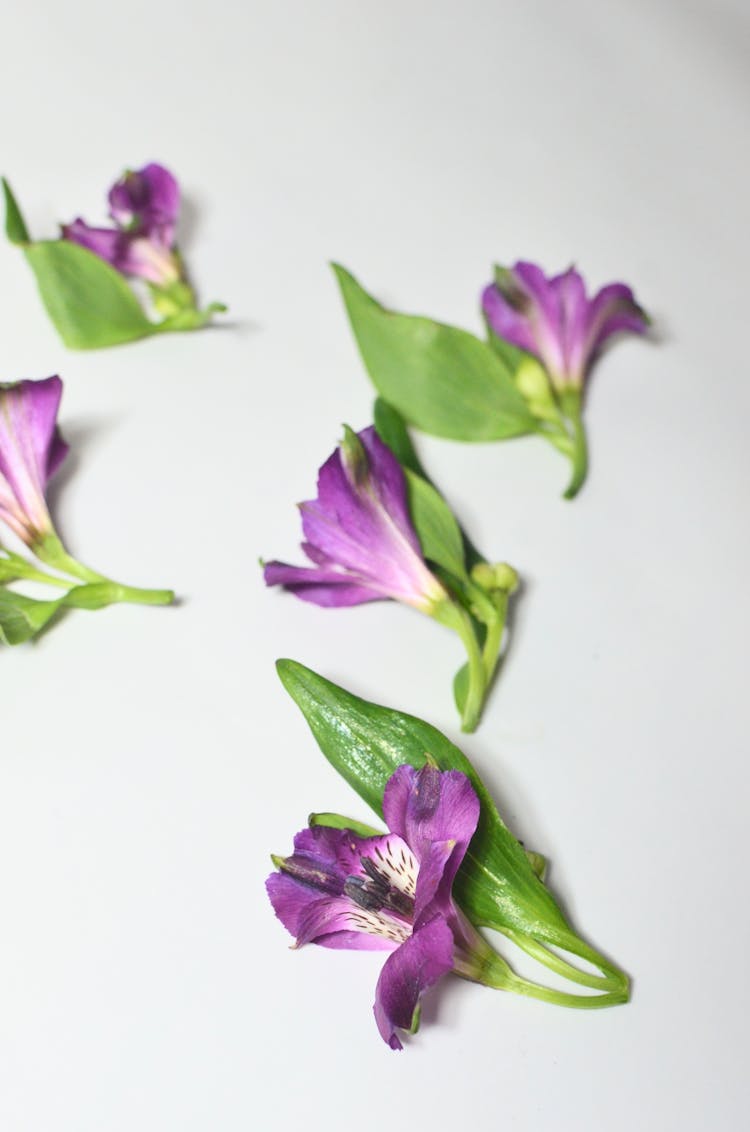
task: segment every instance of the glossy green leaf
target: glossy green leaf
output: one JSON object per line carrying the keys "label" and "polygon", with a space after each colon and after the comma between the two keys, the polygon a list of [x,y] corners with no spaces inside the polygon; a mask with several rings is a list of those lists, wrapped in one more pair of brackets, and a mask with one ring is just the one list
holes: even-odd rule
{"label": "glossy green leaf", "polygon": [[159,329],[147,319],[135,295],[122,275],[103,260],[87,249],[68,241],[38,241],[24,247],[24,252],[35,274],[43,302],[65,345],[74,349],[91,349],[105,347],[139,339],[154,333]]}
{"label": "glossy green leaf", "polygon": [[6,216],[5,229],[8,240],[15,244],[23,244],[29,242],[29,234],[18,204],[6,179],[2,177],[2,182],[5,201]]}
{"label": "glossy green leaf", "polygon": [[410,512],[425,558],[443,567],[458,578],[467,578],[462,534],[453,513],[437,490],[422,477],[405,468]]}
{"label": "glossy green leaf", "polygon": [[350,320],[363,360],[372,380],[382,397],[402,414],[407,422],[433,435],[464,441],[487,441],[517,436],[536,431],[536,423],[514,383],[512,373],[489,345],[466,331],[427,319],[388,311],[369,295],[343,267],[333,265]]}
{"label": "glossy green leaf", "polygon": [[325,757],[381,818],[384,785],[398,766],[407,763],[420,768],[429,756],[442,770],[456,769],[470,777],[482,806],[480,823],[456,882],[455,893],[475,923],[535,935],[558,935],[566,930],[565,920],[548,890],[540,882],[530,864],[523,848],[503,823],[487,791],[468,759],[439,731],[420,719],[362,700],[292,660],[280,660],[277,667],[284,686],[301,709]]}
{"label": "glossy green leaf", "polygon": [[41,601],[4,589],[0,589],[0,644],[17,645],[32,639],[54,616],[60,608],[62,598],[51,601]]}

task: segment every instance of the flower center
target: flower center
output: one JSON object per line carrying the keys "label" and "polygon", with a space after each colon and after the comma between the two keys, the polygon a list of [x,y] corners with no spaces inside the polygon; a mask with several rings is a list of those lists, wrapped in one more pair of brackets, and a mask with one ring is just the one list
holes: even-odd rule
{"label": "flower center", "polygon": [[372,912],[384,911],[396,914],[408,920],[413,920],[414,906],[413,895],[392,883],[385,869],[381,871],[372,859],[362,855],[360,859],[365,876],[350,875],[346,880],[344,886],[344,894],[362,909]]}

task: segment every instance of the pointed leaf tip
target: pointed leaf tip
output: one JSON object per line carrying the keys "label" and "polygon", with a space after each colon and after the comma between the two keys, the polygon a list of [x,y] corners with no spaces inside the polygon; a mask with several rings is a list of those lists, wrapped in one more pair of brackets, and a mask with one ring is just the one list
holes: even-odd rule
{"label": "pointed leaf tip", "polygon": [[2,181],[6,212],[5,228],[7,237],[10,242],[16,244],[25,244],[30,242],[29,234],[21,212],[7,179],[3,176]]}

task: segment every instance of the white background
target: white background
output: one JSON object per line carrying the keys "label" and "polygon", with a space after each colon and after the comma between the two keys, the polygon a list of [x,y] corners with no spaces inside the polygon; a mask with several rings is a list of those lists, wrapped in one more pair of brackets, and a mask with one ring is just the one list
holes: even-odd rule
{"label": "white background", "polygon": [[[229,302],[228,328],[86,354],[65,351],[45,316],[21,253],[0,246],[0,364],[3,380],[60,372],[66,383],[61,422],[74,450],[53,494],[56,520],[74,554],[130,584],[173,585],[185,601],[169,611],[131,607],[72,615],[34,646],[3,651],[0,805],[0,1125],[5,1132],[147,1132],[494,1126],[523,1130],[737,1129],[745,1116],[748,993],[747,800],[748,483],[747,262],[748,9],[740,2],[660,1],[209,3],[56,4],[48,0],[3,19],[0,155],[35,235],[54,235],[56,220],[104,221],[104,192],[123,167],[160,159],[178,173],[187,199],[181,240],[203,297]],[[370,1012],[379,956],[289,949],[262,891],[271,851],[286,852],[311,808],[368,814],[326,763],[274,674],[273,659],[288,654],[373,699],[420,714],[458,738],[449,685],[461,647],[444,629],[394,604],[325,612],[262,588],[257,557],[298,557],[295,502],[313,493],[315,471],[348,423],[367,425],[372,398],[326,261],[339,258],[386,302],[479,330],[477,297],[494,261],[523,256],[560,270],[574,258],[593,286],[626,279],[656,318],[659,342],[624,341],[603,359],[590,384],[591,480],[574,504],[560,499],[568,468],[539,439],[473,447],[424,439],[421,454],[484,553],[513,562],[525,577],[509,661],[478,734],[462,744],[489,781],[514,831],[553,860],[550,883],[579,929],[634,976],[632,1004],[592,1015],[560,1009],[449,980],[427,1002],[421,1033],[397,1056],[380,1041]]]}

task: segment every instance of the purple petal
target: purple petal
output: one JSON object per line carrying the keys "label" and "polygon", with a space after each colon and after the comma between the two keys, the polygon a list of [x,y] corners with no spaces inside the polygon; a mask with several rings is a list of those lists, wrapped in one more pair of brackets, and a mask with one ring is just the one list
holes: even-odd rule
{"label": "purple petal", "polygon": [[374,1011],[379,1032],[392,1049],[399,1050],[402,1046],[395,1029],[412,1030],[420,995],[453,968],[453,934],[443,917],[437,916],[418,930],[386,959],[377,984]]}
{"label": "purple petal", "polygon": [[589,305],[583,278],[575,269],[571,268],[550,280],[550,285],[557,298],[560,314],[560,345],[563,357],[563,372],[578,382],[583,380],[587,361],[586,354],[586,342]]}
{"label": "purple petal", "polygon": [[610,337],[616,333],[625,331],[642,334],[648,330],[648,320],[643,310],[637,303],[630,287],[620,283],[614,283],[603,287],[589,304],[586,348],[589,359],[593,357]]}
{"label": "purple petal", "polygon": [[397,768],[385,786],[383,812],[388,827],[406,842],[420,863],[416,916],[420,915],[430,900],[436,897],[446,904],[449,900],[453,881],[478,823],[480,811],[479,800],[469,779],[459,771],[442,772],[427,763],[419,770],[405,764]]}
{"label": "purple petal", "polygon": [[565,374],[565,363],[562,330],[562,314],[559,296],[541,268],[530,262],[519,261],[513,266],[512,273],[516,282],[526,294],[529,300],[527,310],[531,331],[535,344],[534,352],[540,357],[551,374]]}
{"label": "purple petal", "polygon": [[408,495],[405,475],[396,457],[378,435],[373,425],[359,432],[358,437],[366,452],[370,468],[370,479],[383,509],[398,528],[401,533],[417,554],[421,556],[421,547],[413,526],[408,506]]}
{"label": "purple petal", "polygon": [[425,610],[445,598],[445,590],[426,566],[408,512],[405,477],[395,458],[370,427],[357,437],[350,433],[319,470],[317,499],[299,505],[305,541],[302,548],[319,569],[297,568],[274,562],[266,569],[266,584],[282,584],[304,599],[325,606],[351,605],[382,598],[392,598]]}
{"label": "purple petal", "polygon": [[326,608],[350,607],[356,605],[384,599],[385,595],[353,581],[350,576],[340,574],[335,571],[292,566],[278,561],[272,561],[264,565],[264,579],[267,586],[280,585],[301,599]]}
{"label": "purple petal", "polygon": [[528,352],[536,354],[537,350],[528,317],[513,305],[500,291],[495,284],[489,284],[482,293],[482,306],[489,326],[498,337]]}
{"label": "purple petal", "polygon": [[171,248],[174,242],[174,232],[180,208],[180,192],[178,182],[167,169],[157,163],[150,163],[140,170],[126,173],[112,188],[109,193],[110,215],[122,227],[131,228],[151,238],[166,248]]}
{"label": "purple petal", "polygon": [[[399,945],[411,932],[411,922],[404,909],[413,910],[413,892],[417,866],[407,847],[392,834],[361,839],[351,831],[315,827],[300,832],[294,839],[294,853],[280,863],[281,871],[268,878],[267,890],[277,916],[296,939],[298,946],[314,942],[328,947],[376,950],[390,950]],[[392,891],[394,896],[401,896],[401,903],[393,903]]]}
{"label": "purple petal", "polygon": [[121,256],[122,235],[118,230],[90,227],[82,218],[78,218],[70,224],[62,226],[62,234],[63,238],[86,248],[119,270],[119,263]]}
{"label": "purple petal", "polygon": [[168,247],[155,241],[153,237],[137,236],[132,237],[122,232],[119,250],[119,260],[115,265],[123,274],[144,279],[160,287],[179,280],[180,270],[177,260]]}
{"label": "purple petal", "polygon": [[[39,381],[24,380],[13,385],[0,386],[0,481],[3,485],[2,496],[3,510],[14,517],[13,529],[25,537],[52,530],[44,495],[49,477],[59,465],[68,449],[57,433],[56,419],[62,393],[62,382],[57,376]],[[21,533],[18,527],[25,528],[26,534]]]}
{"label": "purple petal", "polygon": [[352,928],[352,903],[344,897],[324,897],[282,873],[274,873],[266,880],[266,889],[277,916],[284,926],[295,938],[296,946],[312,943],[332,949],[383,951],[392,951],[398,944],[384,936]]}

